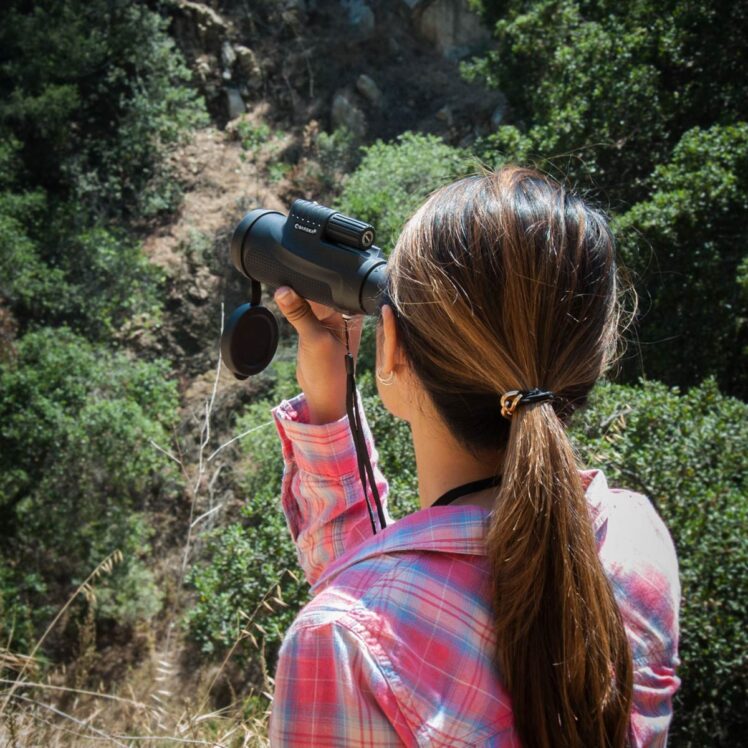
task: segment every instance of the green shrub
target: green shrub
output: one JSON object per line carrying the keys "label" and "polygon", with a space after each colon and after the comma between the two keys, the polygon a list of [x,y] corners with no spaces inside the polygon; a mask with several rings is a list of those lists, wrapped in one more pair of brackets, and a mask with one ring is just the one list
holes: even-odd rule
{"label": "green shrub", "polygon": [[362,150],[360,138],[346,127],[340,127],[329,133],[321,130],[316,136],[314,143],[315,159],[316,163],[311,170],[311,175],[319,180],[321,188],[328,191],[338,191],[347,178],[349,173],[353,172],[360,162]]}
{"label": "green shrub", "polygon": [[[35,622],[51,619],[54,613],[52,607],[44,603],[48,590],[44,581],[38,573],[25,571],[0,554],[0,636],[5,647],[14,652],[27,652],[31,650],[36,639]],[[39,601],[38,606],[31,605],[30,601]],[[2,677],[6,677],[1,668]]]}
{"label": "green shrub", "polygon": [[149,193],[148,184],[169,181],[164,159],[166,148],[178,140],[183,131],[206,121],[204,106],[189,86],[190,74],[166,30],[167,22],[144,4],[105,0],[26,3],[12,0],[0,12],[0,46],[4,50],[0,71],[0,132],[14,134],[23,144],[23,164],[31,183],[61,196],[74,199],[80,212],[84,206],[90,214],[110,216],[133,215]]}
{"label": "green shrub", "polygon": [[720,394],[713,380],[683,393],[656,382],[645,382],[639,387],[605,384],[596,387],[589,409],[580,414],[573,430],[585,464],[604,468],[611,483],[640,491],[652,499],[672,533],[678,551],[682,592],[680,653],[682,686],[675,700],[671,743],[678,746],[731,746],[740,744],[748,729],[748,721],[743,707],[748,687],[748,539],[745,530],[748,525],[748,405]]}
{"label": "green shrub", "polygon": [[643,292],[640,337],[647,347],[644,360],[647,376],[683,384],[693,384],[706,374],[717,376],[722,387],[733,393],[748,397],[748,299],[740,286],[739,265],[748,261],[748,122],[687,131],[676,146],[669,161],[658,166],[649,181],[650,195],[618,218],[614,225],[626,264],[637,272]]}
{"label": "green shrub", "polygon": [[435,136],[417,134],[408,132],[400,136],[396,142],[386,144],[380,141],[365,149],[365,155],[357,170],[346,182],[337,208],[347,214],[370,223],[377,229],[377,245],[388,251],[392,248],[406,220],[433,190],[475,170],[476,164],[466,152],[449,146]]}
{"label": "green shrub", "polygon": [[[283,463],[277,431],[271,423],[270,408],[297,392],[293,365],[281,355],[272,365],[268,375],[276,378],[273,397],[253,403],[237,421],[235,429],[239,433],[259,428],[238,444],[243,458],[234,466],[237,489],[246,502],[240,513],[239,521],[213,531],[207,539],[206,561],[195,565],[191,570],[186,581],[196,592],[195,605],[186,613],[185,624],[189,634],[206,655],[221,654],[239,638],[247,617],[260,606],[256,620],[264,629],[264,638],[269,647],[269,656],[273,659],[285,631],[307,596],[307,584],[296,580],[286,570],[296,573],[298,561],[279,503]],[[272,613],[259,604],[262,597],[279,583],[288,606]],[[239,651],[250,657],[253,647],[246,641]]]}
{"label": "green shrub", "polygon": [[619,218],[618,227],[627,262],[637,271],[636,285],[641,299],[640,359],[630,359],[624,370],[629,382],[643,374],[682,386],[693,386],[715,374],[724,391],[744,398],[748,392],[746,376],[746,302],[733,278],[746,253],[747,206],[745,124],[748,119],[748,103],[741,80],[731,69],[748,59],[748,39],[743,6],[711,0],[698,3],[669,0],[662,2],[615,3],[574,0],[474,0],[473,4],[494,29],[496,48],[464,66],[464,72],[504,91],[510,104],[505,121],[476,147],[488,163],[533,162],[581,190],[598,195]]}
{"label": "green shrub", "polygon": [[265,123],[253,124],[245,120],[241,120],[237,126],[237,130],[242,148],[251,152],[257,151],[261,146],[270,140],[273,135],[271,128]]}
{"label": "green shrub", "polygon": [[206,121],[205,109],[189,85],[190,74],[166,31],[166,21],[143,4],[104,0],[28,3],[13,0],[0,8],[0,179],[0,293],[22,330],[41,325],[68,325],[92,340],[107,339],[135,314],[157,317],[159,272],[146,261],[135,238],[122,225],[175,208],[181,193],[168,164],[167,155],[188,129]]}
{"label": "green shrub", "polygon": [[[35,575],[56,594],[67,594],[117,547],[126,557],[103,584],[108,589],[99,614],[126,620],[155,613],[154,592],[142,563],[147,551],[145,522],[138,514],[160,497],[172,495],[178,483],[169,463],[149,442],[167,443],[169,431],[176,421],[177,396],[165,362],[142,363],[103,347],[94,347],[65,328],[56,330],[44,329],[28,334],[18,341],[13,358],[0,366],[0,518],[2,552],[8,566]],[[32,608],[41,601],[33,596],[23,599]],[[5,619],[0,625],[7,632],[12,623]],[[35,610],[33,622],[41,622]]]}

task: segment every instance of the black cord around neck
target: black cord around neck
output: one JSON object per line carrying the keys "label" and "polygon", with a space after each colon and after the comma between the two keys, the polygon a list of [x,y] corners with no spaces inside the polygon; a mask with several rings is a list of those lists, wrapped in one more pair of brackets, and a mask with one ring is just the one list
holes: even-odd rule
{"label": "black cord around neck", "polygon": [[501,481],[501,476],[499,475],[467,483],[456,487],[448,491],[441,496],[431,505],[432,507],[448,505],[461,497],[484,489],[490,487],[494,487],[500,485]]}
{"label": "black cord around neck", "polygon": [[359,405],[355,382],[355,364],[349,347],[348,321],[344,316],[346,353],[345,357],[346,375],[346,410],[357,456],[358,469],[372,529],[373,534],[377,534],[377,528],[370,502],[367,487],[368,482],[374,502],[380,529],[385,529],[386,521],[366,445],[362,422],[359,413]]}

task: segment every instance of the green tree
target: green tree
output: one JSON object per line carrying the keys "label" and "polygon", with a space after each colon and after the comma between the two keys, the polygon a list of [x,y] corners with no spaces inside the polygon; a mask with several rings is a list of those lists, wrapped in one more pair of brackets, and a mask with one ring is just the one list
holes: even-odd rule
{"label": "green tree", "polygon": [[[744,160],[748,102],[735,69],[748,60],[748,12],[742,5],[714,0],[704,3],[676,0],[663,3],[566,0],[477,0],[473,3],[495,30],[496,49],[464,66],[466,75],[482,79],[506,92],[511,105],[511,119],[477,145],[482,157],[490,162],[536,161],[543,169],[603,198],[615,214],[623,216],[618,225],[626,259],[638,273],[637,286],[642,298],[641,337],[644,372],[684,386],[698,384],[707,374],[716,374],[722,387],[734,395],[746,395],[744,338],[745,300],[736,290],[735,275],[746,253]],[[631,363],[625,369],[632,380],[642,369]]]}
{"label": "green tree", "polygon": [[0,134],[14,134],[23,144],[22,158],[28,182],[62,198],[72,198],[95,216],[126,216],[140,213],[164,186],[164,149],[189,128],[205,121],[204,106],[189,86],[190,75],[166,30],[166,21],[144,3],[105,0],[26,3],[20,0],[4,3],[0,16]]}
{"label": "green tree", "polygon": [[102,0],[29,3],[13,0],[0,9],[0,286],[2,298],[24,330],[42,324],[69,325],[92,339],[106,339],[133,313],[157,314],[159,278],[128,231],[132,222],[174,207],[180,191],[165,158],[185,132],[206,120],[204,106],[189,85],[189,72],[166,31],[166,21],[144,3]]}
{"label": "green tree", "polygon": [[727,391],[748,395],[748,299],[741,286],[740,268],[748,259],[748,123],[716,125],[704,130],[696,128],[685,133],[675,148],[669,161],[657,166],[648,184],[651,194],[614,221],[625,263],[637,273],[641,283],[642,328],[641,341],[647,374],[661,380],[691,383],[708,374],[717,376]]}
{"label": "green tree", "polygon": [[405,222],[433,190],[459,177],[476,171],[477,163],[468,152],[451,147],[435,136],[406,132],[391,144],[378,141],[366,149],[361,164],[346,182],[337,206],[341,211],[373,224],[377,230],[377,244],[387,251],[391,250]]}
{"label": "green tree", "polygon": [[[123,608],[121,619],[154,610],[152,588],[127,581],[133,573],[144,579],[143,555],[147,553],[148,531],[138,513],[173,495],[178,483],[166,460],[152,447],[151,440],[167,444],[170,428],[175,424],[177,401],[175,385],[167,379],[168,367],[164,362],[141,363],[101,346],[94,346],[65,328],[45,328],[25,335],[17,344],[12,358],[0,366],[0,548],[11,576],[33,595],[46,587],[67,592],[116,547],[125,552],[125,562],[114,571],[102,613],[113,614],[118,599]],[[114,590],[118,584],[128,585],[135,598],[128,600]],[[39,597],[21,598],[32,611]],[[8,633],[12,623],[2,619],[0,626]]]}

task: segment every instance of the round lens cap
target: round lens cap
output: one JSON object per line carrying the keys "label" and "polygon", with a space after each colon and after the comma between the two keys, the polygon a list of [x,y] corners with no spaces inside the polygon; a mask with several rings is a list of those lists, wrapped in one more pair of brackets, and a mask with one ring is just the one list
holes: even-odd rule
{"label": "round lens cap", "polygon": [[279,338],[278,324],[272,313],[266,307],[244,304],[235,310],[229,318],[221,339],[221,351],[224,362],[237,378],[243,379],[260,372],[265,369],[275,355]]}

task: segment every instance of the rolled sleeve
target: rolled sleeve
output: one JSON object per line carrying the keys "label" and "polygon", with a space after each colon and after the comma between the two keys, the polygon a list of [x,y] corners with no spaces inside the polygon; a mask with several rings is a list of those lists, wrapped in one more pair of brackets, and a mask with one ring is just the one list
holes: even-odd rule
{"label": "rolled sleeve", "polygon": [[[310,424],[307,404],[303,393],[292,399],[284,401],[271,411],[281,440],[284,462],[281,502],[302,568],[308,581],[313,584],[332,561],[372,535],[371,520],[360,480],[355,445],[347,416],[329,424]],[[377,466],[378,456],[368,424],[362,413],[362,428],[380,499],[386,508],[387,483]]]}

